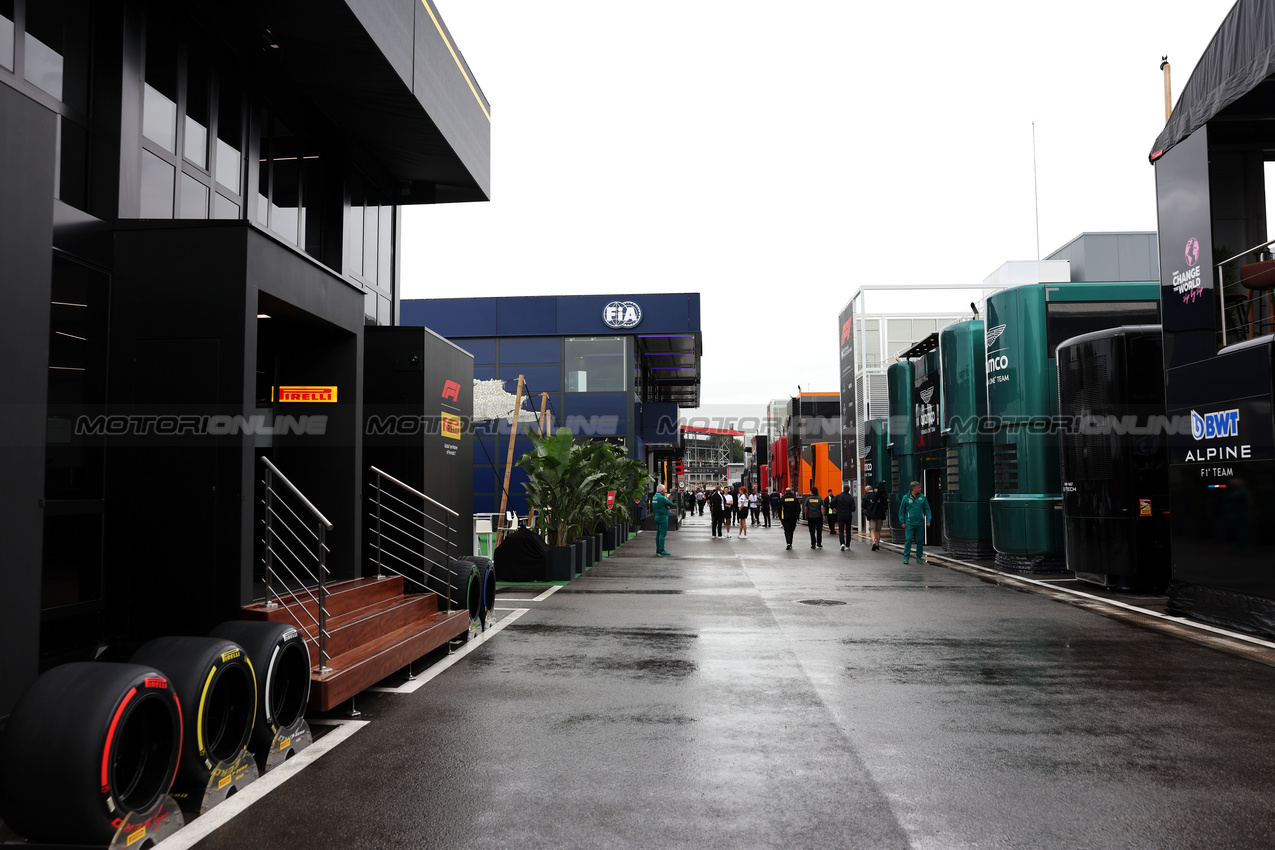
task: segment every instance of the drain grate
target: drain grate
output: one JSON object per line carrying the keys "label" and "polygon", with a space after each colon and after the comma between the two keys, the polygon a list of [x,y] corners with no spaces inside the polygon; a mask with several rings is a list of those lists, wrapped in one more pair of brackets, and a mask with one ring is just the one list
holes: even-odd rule
{"label": "drain grate", "polygon": [[800,600],[799,604],[818,606],[833,606],[843,605],[848,604],[844,601],[821,599],[809,599],[807,600]]}

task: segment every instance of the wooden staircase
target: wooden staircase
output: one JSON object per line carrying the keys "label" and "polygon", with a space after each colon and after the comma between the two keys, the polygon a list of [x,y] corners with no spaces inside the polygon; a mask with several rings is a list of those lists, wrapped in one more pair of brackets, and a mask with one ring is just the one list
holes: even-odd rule
{"label": "wooden staircase", "polygon": [[[406,594],[400,576],[389,576],[379,579],[372,577],[333,583],[327,589],[328,672],[320,672],[319,649],[316,640],[307,640],[312,670],[310,709],[327,711],[431,651],[468,632],[470,621],[468,610],[448,612],[439,608],[442,598],[433,593]],[[302,591],[300,599],[269,608],[262,602],[242,608],[242,619],[295,624],[317,639],[317,602]]]}

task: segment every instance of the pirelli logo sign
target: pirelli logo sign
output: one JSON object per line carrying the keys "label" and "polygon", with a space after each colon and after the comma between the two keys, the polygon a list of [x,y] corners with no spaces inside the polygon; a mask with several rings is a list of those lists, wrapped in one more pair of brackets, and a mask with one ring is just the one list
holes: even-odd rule
{"label": "pirelli logo sign", "polygon": [[276,394],[275,401],[282,403],[297,402],[312,402],[333,403],[337,402],[338,386],[281,386],[276,388]]}

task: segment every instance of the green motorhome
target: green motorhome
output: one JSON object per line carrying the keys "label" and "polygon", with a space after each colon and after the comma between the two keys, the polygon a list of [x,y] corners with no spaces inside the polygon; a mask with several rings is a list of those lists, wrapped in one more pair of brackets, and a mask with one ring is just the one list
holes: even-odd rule
{"label": "green motorhome", "polygon": [[1154,324],[1159,321],[1159,281],[1107,283],[1103,282],[1029,284],[1003,290],[988,297],[985,324],[985,355],[987,411],[993,429],[993,495],[989,506],[997,568],[1015,572],[1058,572],[1066,570],[1059,446],[1058,394],[1055,352],[1058,344],[1074,336],[1121,325]]}
{"label": "green motorhome", "polygon": [[986,427],[987,415],[985,328],[983,321],[975,319],[952,324],[939,332],[939,354],[941,363],[943,432],[946,438],[946,477],[943,506],[944,547],[951,556],[972,559],[992,559],[994,555],[991,524],[990,503],[993,493],[992,456],[992,434]]}

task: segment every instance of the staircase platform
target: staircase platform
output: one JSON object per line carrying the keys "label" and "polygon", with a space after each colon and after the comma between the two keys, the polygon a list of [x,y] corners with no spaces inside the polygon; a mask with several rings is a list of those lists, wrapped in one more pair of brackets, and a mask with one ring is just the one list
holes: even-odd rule
{"label": "staircase platform", "polygon": [[[311,662],[310,709],[328,711],[396,671],[470,630],[469,611],[439,611],[440,596],[433,593],[404,594],[402,577],[390,576],[382,579],[364,578],[334,583],[328,586],[328,672],[321,672],[317,642],[306,640]],[[306,592],[298,591],[299,600],[288,599],[288,604],[255,603],[242,609],[242,618],[300,625],[311,635],[317,635],[317,604]]]}

